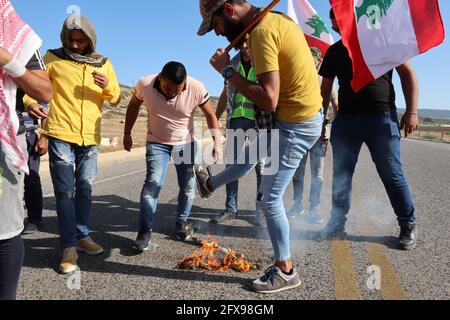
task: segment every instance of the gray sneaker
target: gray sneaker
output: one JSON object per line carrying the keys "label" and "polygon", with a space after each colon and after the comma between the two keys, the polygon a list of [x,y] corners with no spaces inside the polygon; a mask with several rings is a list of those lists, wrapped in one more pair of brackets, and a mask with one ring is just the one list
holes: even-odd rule
{"label": "gray sneaker", "polygon": [[207,184],[210,177],[209,173],[205,171],[201,165],[195,165],[194,168],[194,172],[196,179],[199,195],[204,199],[208,199],[212,194],[212,193],[209,189]]}
{"label": "gray sneaker", "polygon": [[211,219],[209,223],[212,224],[219,224],[225,222],[229,220],[235,219],[237,216],[237,214],[229,211],[226,211],[222,213]]}
{"label": "gray sneaker", "polygon": [[268,268],[264,276],[258,279],[253,282],[253,287],[256,293],[268,294],[275,293],[299,287],[302,283],[298,274],[297,270],[294,268],[292,275],[287,275],[282,272],[278,267],[274,266]]}
{"label": "gray sneaker", "polygon": [[302,205],[300,204],[294,204],[293,206],[286,214],[289,220],[294,220],[298,217],[300,216],[301,218],[305,213],[305,212]]}

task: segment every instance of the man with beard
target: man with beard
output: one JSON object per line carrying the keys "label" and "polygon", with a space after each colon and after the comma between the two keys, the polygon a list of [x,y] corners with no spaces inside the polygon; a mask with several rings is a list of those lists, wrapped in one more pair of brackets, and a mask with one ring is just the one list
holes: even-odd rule
{"label": "man with beard", "polygon": [[[56,200],[60,240],[63,251],[59,269],[63,275],[77,270],[77,249],[93,256],[103,253],[103,248],[91,239],[89,225],[91,220],[92,190],[97,173],[97,158],[99,151],[102,108],[104,101],[108,101],[114,106],[120,102],[121,93],[114,69],[108,58],[96,53],[96,36],[95,29],[87,18],[80,16],[70,16],[64,23],[61,34],[62,48],[50,50],[44,58],[47,68],[47,72],[53,85],[54,91],[53,99],[50,105],[48,117],[39,144],[41,149],[48,149],[51,173]],[[26,99],[31,111],[42,107],[34,101]]]}
{"label": "man with beard", "polygon": [[[277,158],[279,162],[279,170],[276,174],[263,176],[260,199],[265,213],[270,237],[275,254],[275,262],[260,279],[253,281],[254,290],[259,293],[273,293],[301,286],[301,280],[291,259],[289,236],[289,224],[283,202],[284,194],[304,156],[318,140],[321,135],[323,122],[322,105],[318,76],[311,53],[304,35],[298,26],[287,16],[279,13],[271,12],[251,31],[248,42],[258,82],[254,83],[244,78],[230,66],[230,58],[223,48],[218,50],[209,63],[240,92],[261,109],[267,112],[276,112],[276,121],[280,140]],[[231,43],[262,11],[244,0],[200,0],[200,10],[204,20],[197,34],[202,35],[214,29],[216,35],[225,36]],[[212,191],[208,174],[202,171],[197,172],[200,189],[207,193]]]}

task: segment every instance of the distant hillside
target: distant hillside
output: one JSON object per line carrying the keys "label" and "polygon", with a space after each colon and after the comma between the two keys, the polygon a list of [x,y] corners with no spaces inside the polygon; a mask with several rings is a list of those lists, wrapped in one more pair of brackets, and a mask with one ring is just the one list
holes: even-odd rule
{"label": "distant hillside", "polygon": [[[428,118],[438,120],[450,120],[450,110],[444,110],[426,109],[420,109],[419,112],[421,118]],[[397,111],[401,114],[402,114],[406,111],[404,109],[400,109]]]}

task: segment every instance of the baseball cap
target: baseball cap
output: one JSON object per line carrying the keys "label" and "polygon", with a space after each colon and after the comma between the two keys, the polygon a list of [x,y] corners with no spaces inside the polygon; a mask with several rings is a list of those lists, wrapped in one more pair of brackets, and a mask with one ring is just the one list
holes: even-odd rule
{"label": "baseball cap", "polygon": [[200,12],[203,19],[202,23],[198,31],[198,35],[202,36],[203,35],[204,35],[212,30],[212,19],[215,12],[224,5],[227,1],[228,0],[201,0],[199,1],[200,5]]}

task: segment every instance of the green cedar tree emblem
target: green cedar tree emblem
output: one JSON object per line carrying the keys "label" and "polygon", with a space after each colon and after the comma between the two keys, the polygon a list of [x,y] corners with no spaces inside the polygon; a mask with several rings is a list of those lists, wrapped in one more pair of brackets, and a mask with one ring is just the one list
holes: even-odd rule
{"label": "green cedar tree emblem", "polygon": [[394,0],[363,0],[362,4],[356,8],[356,13],[358,22],[364,16],[368,16],[368,27],[371,29],[380,27],[382,17],[386,15]]}
{"label": "green cedar tree emblem", "polygon": [[316,15],[313,16],[305,23],[309,26],[314,29],[314,33],[311,35],[318,38],[320,38],[322,33],[325,33],[330,34],[324,22],[320,17],[320,16],[316,14]]}

